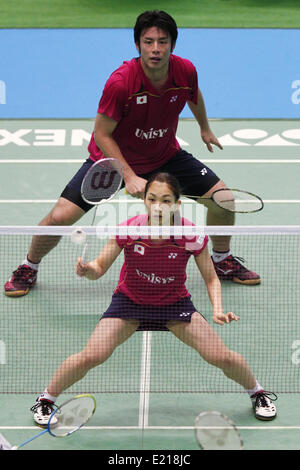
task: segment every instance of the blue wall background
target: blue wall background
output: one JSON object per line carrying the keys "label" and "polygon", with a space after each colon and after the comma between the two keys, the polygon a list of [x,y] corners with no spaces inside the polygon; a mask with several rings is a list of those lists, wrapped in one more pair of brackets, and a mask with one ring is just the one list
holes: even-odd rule
{"label": "blue wall background", "polygon": [[[106,80],[112,71],[124,61],[137,55],[131,29],[121,29],[29,30],[0,30],[0,118],[94,118],[100,96]],[[300,118],[300,30],[246,29],[180,29],[177,45],[174,53],[191,60],[197,67],[200,87],[204,95],[209,118]],[[187,106],[182,113],[182,117],[192,117]]]}

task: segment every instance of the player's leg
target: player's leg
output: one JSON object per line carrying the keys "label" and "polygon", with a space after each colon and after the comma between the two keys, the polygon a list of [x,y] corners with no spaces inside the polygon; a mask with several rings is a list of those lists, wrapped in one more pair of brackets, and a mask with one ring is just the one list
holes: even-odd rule
{"label": "player's leg", "polygon": [[35,404],[32,408],[35,422],[40,425],[46,425],[51,414],[56,399],[63,391],[68,389],[72,385],[80,380],[87,374],[89,370],[103,363],[110,357],[114,350],[131,336],[136,330],[139,323],[135,320],[126,320],[119,318],[103,318],[97,325],[83,350],[67,358],[60,366],[54,374],[50,383],[42,394],[37,399]]}
{"label": "player's leg", "polygon": [[249,366],[245,360],[239,353],[229,350],[215,331],[210,325],[199,313],[195,312],[192,316],[190,323],[177,322],[173,325],[168,326],[169,330],[182,341],[197,350],[197,351],[205,361],[221,369],[227,377],[238,383],[246,389],[252,389],[255,385],[255,379],[251,371]]}
{"label": "player's leg", "polygon": [[[48,215],[39,223],[39,226],[67,226],[72,225],[78,221],[86,212],[74,203],[62,197],[60,197],[55,205]],[[37,235],[33,237],[28,253],[27,258],[28,261],[33,264],[39,264],[44,256],[46,256],[58,243],[61,238],[60,236]]]}
{"label": "player's leg", "polygon": [[[6,282],[4,288],[6,296],[15,297],[26,295],[29,291],[36,284],[38,268],[41,261],[58,243],[61,237],[57,236],[46,236],[33,236],[31,244],[27,255],[24,260],[14,272],[10,280]],[[82,180],[87,171],[94,162],[88,159],[81,167],[65,188],[57,202],[50,212],[38,225],[42,226],[71,225],[78,221],[92,206],[85,203],[82,199],[80,190]]]}
{"label": "player's leg", "polygon": [[114,350],[131,336],[136,330],[138,326],[138,321],[132,320],[126,320],[119,318],[104,318],[99,322],[83,350],[69,357],[59,368],[52,378],[51,382],[47,388],[49,393],[54,396],[57,396],[76,382],[85,376],[89,370],[103,363],[110,357]]}
{"label": "player's leg", "polygon": [[191,321],[186,323],[182,322],[172,322],[167,325],[169,329],[177,338],[197,351],[205,361],[214,366],[220,368],[227,377],[239,384],[247,391],[251,399],[256,417],[262,419],[273,419],[276,415],[276,408],[254,377],[249,365],[242,355],[227,348],[219,336],[206,320],[196,311],[192,316]]}
{"label": "player's leg", "polygon": [[[223,280],[228,280],[247,285],[256,285],[260,283],[260,276],[255,272],[248,269],[241,263],[242,259],[231,255],[230,244],[231,236],[213,236],[212,234],[211,239],[213,244],[212,259],[219,278]],[[198,199],[197,202],[203,204],[207,209],[207,226],[228,225],[234,225],[235,221],[235,214],[218,207],[212,200],[206,198],[210,198],[214,191],[225,188],[227,187],[223,181],[219,181]]]}
{"label": "player's leg", "polygon": [[[211,200],[207,200],[210,198],[214,191],[226,188],[226,186],[224,182],[220,180],[215,184],[197,200],[197,203],[203,204],[207,209],[206,223],[210,226],[222,225],[226,226],[230,226],[234,225],[235,221],[235,214],[219,207]],[[230,249],[230,244],[231,236],[210,236],[213,244],[213,248],[215,252],[228,252]]]}

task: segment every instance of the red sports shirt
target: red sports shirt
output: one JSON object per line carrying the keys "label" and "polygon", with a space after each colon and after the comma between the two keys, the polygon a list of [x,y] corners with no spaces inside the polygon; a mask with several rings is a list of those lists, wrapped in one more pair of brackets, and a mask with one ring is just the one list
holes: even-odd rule
{"label": "red sports shirt", "polygon": [[[171,304],[190,296],[185,284],[186,278],[186,267],[190,257],[199,255],[207,245],[208,241],[208,236],[200,237],[196,236],[188,237],[184,236],[165,239],[159,244],[155,243],[148,238],[142,238],[133,237],[129,236],[116,236],[116,240],[119,246],[124,249],[124,263],[121,270],[119,281],[114,293],[122,293],[138,304],[147,305],[166,305]],[[147,225],[148,219],[148,214],[143,214],[133,217],[120,225]],[[182,218],[181,225],[193,225],[189,220]]]}
{"label": "red sports shirt", "polygon": [[[187,101],[197,104],[198,86],[197,72],[194,66],[189,60],[181,58],[172,54],[170,58],[169,74],[168,79],[162,90],[157,91],[145,75],[139,58],[124,62],[107,80],[98,108],[98,113],[103,114],[115,120],[118,124],[112,136],[119,146],[124,157],[135,173],[142,174],[155,170],[170,159],[180,148],[176,135],[179,116]],[[103,159],[103,154],[96,144],[93,133],[88,149],[93,160]]]}

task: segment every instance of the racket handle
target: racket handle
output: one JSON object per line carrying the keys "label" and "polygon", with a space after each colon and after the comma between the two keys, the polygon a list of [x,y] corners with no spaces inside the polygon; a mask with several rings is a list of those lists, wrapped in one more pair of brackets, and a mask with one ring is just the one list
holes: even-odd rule
{"label": "racket handle", "polygon": [[[89,242],[86,242],[83,249],[82,253],[81,258],[84,264],[86,264],[87,260],[88,243]],[[77,279],[81,279],[81,277],[78,273],[77,275]]]}
{"label": "racket handle", "polygon": [[16,446],[13,446],[13,450],[16,450],[24,446],[35,439],[44,434],[47,432],[48,432],[48,428],[45,429],[32,437],[20,444]]}
{"label": "racket handle", "polygon": [[84,246],[81,258],[82,258],[84,264],[86,264],[87,260],[88,244],[88,242],[86,242]]}

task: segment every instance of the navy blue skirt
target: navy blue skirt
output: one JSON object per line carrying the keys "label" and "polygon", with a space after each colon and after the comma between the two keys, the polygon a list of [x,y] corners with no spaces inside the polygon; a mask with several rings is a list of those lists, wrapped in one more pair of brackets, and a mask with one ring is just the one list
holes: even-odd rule
{"label": "navy blue skirt", "polygon": [[141,305],[134,302],[122,293],[117,294],[113,294],[111,303],[108,308],[103,314],[101,318],[120,318],[128,320],[130,319],[139,320],[139,325],[136,331],[145,331],[149,330],[154,331],[169,331],[166,325],[167,322],[172,321],[177,321],[190,322],[192,314],[197,311],[189,296],[173,304],[161,306]]}

